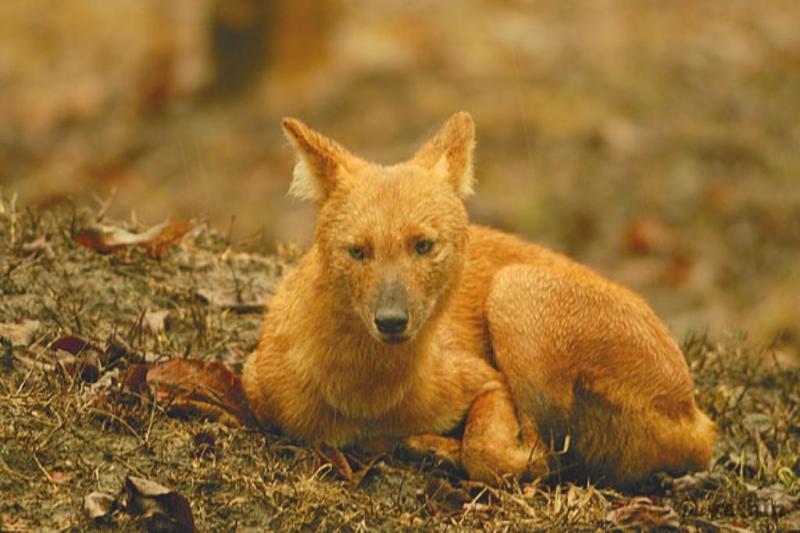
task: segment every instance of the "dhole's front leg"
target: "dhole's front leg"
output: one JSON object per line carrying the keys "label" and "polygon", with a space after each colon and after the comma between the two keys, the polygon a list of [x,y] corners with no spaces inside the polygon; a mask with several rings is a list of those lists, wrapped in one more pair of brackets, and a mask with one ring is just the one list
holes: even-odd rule
{"label": "dhole's front leg", "polygon": [[510,476],[517,477],[539,477],[548,474],[546,449],[532,425],[528,424],[521,428],[508,387],[504,386],[484,393],[477,397],[469,411],[464,433],[461,452],[461,461],[470,478],[494,485],[499,484],[503,478]]}

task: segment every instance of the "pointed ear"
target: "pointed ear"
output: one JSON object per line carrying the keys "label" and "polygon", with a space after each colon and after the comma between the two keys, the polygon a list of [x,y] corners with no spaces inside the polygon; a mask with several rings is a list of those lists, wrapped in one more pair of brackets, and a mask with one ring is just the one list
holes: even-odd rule
{"label": "pointed ear", "polygon": [[313,199],[319,204],[323,203],[346,175],[351,172],[360,163],[360,159],[353,155],[341,145],[313,130],[297,119],[289,118],[283,118],[282,125],[284,134],[294,147],[297,157],[297,161],[293,173],[293,179],[288,193],[300,199]]}
{"label": "pointed ear", "polygon": [[446,121],[433,138],[424,144],[413,158],[413,162],[432,171],[448,181],[453,187],[457,194],[463,198],[472,194],[474,182],[472,164],[475,141],[474,123],[469,113],[461,111],[455,114]]}

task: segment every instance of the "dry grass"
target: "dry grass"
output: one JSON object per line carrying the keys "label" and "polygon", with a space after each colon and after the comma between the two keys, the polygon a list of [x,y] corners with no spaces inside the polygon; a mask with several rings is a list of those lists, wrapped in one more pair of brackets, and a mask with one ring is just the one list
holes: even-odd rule
{"label": "dry grass", "polygon": [[[800,369],[783,367],[770,351],[756,348],[737,336],[718,343],[701,334],[683,341],[702,405],[720,425],[720,440],[711,471],[678,480],[662,477],[642,494],[623,494],[593,487],[540,482],[522,486],[512,483],[499,491],[465,481],[462,474],[427,458],[411,458],[401,452],[376,457],[349,451],[359,482],[351,487],[306,446],[290,440],[204,420],[172,418],[146,395],[139,398],[121,388],[119,376],[130,361],[124,357],[111,365],[98,384],[87,383],[55,368],[42,368],[50,340],[71,333],[103,344],[112,335],[133,353],[223,361],[236,369],[256,341],[260,315],[237,313],[210,305],[197,297],[198,288],[238,287],[239,291],[257,291],[270,286],[288,266],[285,260],[229,251],[225,237],[202,228],[159,262],[136,250],[106,257],[74,244],[75,231],[90,221],[90,212],[76,209],[42,212],[12,210],[6,200],[0,219],[0,323],[41,322],[33,343],[4,352],[0,374],[0,528],[4,531],[46,529],[139,528],[121,509],[105,522],[92,523],[82,510],[84,495],[97,490],[119,495],[125,477],[130,474],[160,482],[187,497],[200,530],[263,529],[345,530],[423,528],[544,530],[605,529],[639,524],[713,531],[731,526],[773,531],[800,527],[796,496],[800,490]],[[170,310],[165,332],[151,333],[143,325],[143,313],[159,309]],[[51,251],[26,249],[26,245],[44,235]]]}

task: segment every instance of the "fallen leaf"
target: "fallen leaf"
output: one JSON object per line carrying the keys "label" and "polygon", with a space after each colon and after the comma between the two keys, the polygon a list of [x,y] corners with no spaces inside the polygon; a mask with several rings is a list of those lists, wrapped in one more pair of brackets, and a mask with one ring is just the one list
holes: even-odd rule
{"label": "fallen leaf", "polygon": [[190,532],[196,531],[194,520],[189,504],[183,496],[155,482],[145,479],[131,476],[125,478],[125,491],[127,495],[125,509],[128,514],[145,522],[147,529],[151,531],[167,531]]}
{"label": "fallen leaf", "polygon": [[786,488],[780,484],[774,484],[767,487],[759,488],[751,484],[747,484],[746,489],[757,497],[757,505],[759,513],[766,516],[778,516],[790,513],[798,507],[798,497],[788,494]]}
{"label": "fallen leaf", "polygon": [[161,256],[170,248],[180,243],[184,235],[193,228],[194,223],[190,221],[184,221],[166,225],[151,241],[146,244],[147,251],[150,256],[156,258]]}
{"label": "fallen leaf", "polygon": [[145,364],[131,364],[126,370],[122,380],[123,386],[135,394],[141,394],[144,390],[147,384],[147,376],[149,368],[149,365]]}
{"label": "fallen leaf", "polygon": [[354,478],[353,472],[348,460],[339,449],[328,445],[324,443],[318,443],[313,449],[322,460],[332,465],[334,469],[342,478],[353,484]]}
{"label": "fallen leaf", "polygon": [[165,331],[166,320],[169,314],[169,310],[148,311],[145,312],[143,319],[145,329],[154,334],[157,335]]}
{"label": "fallen leaf", "polygon": [[22,245],[22,249],[27,252],[31,252],[32,257],[44,252],[44,254],[47,258],[52,259],[56,256],[52,248],[43,235],[33,241]]}
{"label": "fallen leaf", "polygon": [[658,529],[680,529],[680,520],[678,515],[671,507],[655,505],[649,497],[637,497],[623,503],[623,505],[606,513],[605,520],[615,525],[634,526],[645,530]]}
{"label": "fallen leaf", "polygon": [[66,375],[77,377],[88,383],[95,383],[100,377],[102,370],[102,366],[96,353],[90,351],[82,352],[80,356],[74,356],[69,352],[62,350],[57,350],[54,354],[56,362]]}
{"label": "fallen leaf", "polygon": [[696,529],[684,528],[690,532],[694,530],[703,531],[733,533],[750,533],[753,531],[744,525],[740,526],[733,523],[725,523],[709,519],[696,517],[687,517],[686,521],[697,528]]}
{"label": "fallen leaf", "polygon": [[22,324],[6,323],[0,323],[0,337],[9,340],[14,347],[21,346],[28,346],[34,339],[35,334],[41,324],[37,320],[23,320]]}
{"label": "fallen leaf", "polygon": [[88,494],[84,497],[84,510],[92,520],[97,520],[102,519],[110,515],[116,506],[116,499],[111,495],[103,492],[95,491]]}
{"label": "fallen leaf", "polygon": [[121,339],[112,335],[107,342],[104,352],[104,358],[106,365],[111,365],[120,360],[125,359],[131,362],[136,363],[146,362],[149,354],[143,354],[135,350],[129,345]]}
{"label": "fallen leaf", "polygon": [[105,254],[114,252],[118,250],[137,246],[145,248],[150,256],[156,258],[164,254],[167,250],[181,241],[183,237],[195,224],[191,221],[171,223],[163,223],[152,227],[141,233],[133,233],[115,226],[100,224],[94,224],[81,231],[76,237],[76,242],[83,246]]}
{"label": "fallen leaf", "polygon": [[99,394],[108,392],[116,389],[116,385],[120,382],[121,369],[116,368],[103,372],[97,381],[93,383],[88,387],[84,389],[84,394],[88,396],[95,396]]}
{"label": "fallen leaf", "polygon": [[146,381],[153,391],[158,402],[168,405],[170,412],[184,414],[199,414],[211,417],[233,425],[250,425],[252,420],[247,399],[242,387],[240,379],[221,363],[186,359],[173,359],[168,361],[151,366],[147,372]]}
{"label": "fallen leaf", "polygon": [[55,363],[68,375],[80,377],[84,381],[93,383],[98,380],[104,366],[100,356],[101,350],[89,341],[73,336],[64,336],[59,338],[49,346]]}
{"label": "fallen leaf", "polygon": [[719,486],[722,478],[722,474],[706,471],[692,473],[670,480],[668,486],[674,493],[684,496],[699,497],[705,492],[716,490]]}
{"label": "fallen leaf", "polygon": [[74,478],[76,474],[73,472],[52,471],[47,473],[49,480],[55,484],[62,485],[69,483]]}
{"label": "fallen leaf", "polygon": [[84,381],[95,383],[109,369],[122,359],[126,358],[130,361],[137,361],[144,357],[133,352],[114,338],[110,339],[104,347],[80,337],[68,335],[60,337],[49,345],[52,364],[60,368],[66,373],[73,376],[80,376]]}
{"label": "fallen leaf", "polygon": [[55,341],[49,346],[52,351],[62,350],[76,356],[89,349],[94,349],[94,346],[89,341],[73,336],[62,336]]}
{"label": "fallen leaf", "polygon": [[656,218],[647,217],[631,220],[626,226],[624,230],[624,239],[625,249],[631,253],[641,255],[660,253],[664,252],[671,244],[673,239],[669,230],[665,224]]}
{"label": "fallen leaf", "polygon": [[246,298],[232,289],[228,290],[210,289],[198,289],[197,294],[202,300],[211,305],[225,309],[229,309],[239,313],[261,312],[265,310],[273,293],[269,291],[264,291],[251,297]]}

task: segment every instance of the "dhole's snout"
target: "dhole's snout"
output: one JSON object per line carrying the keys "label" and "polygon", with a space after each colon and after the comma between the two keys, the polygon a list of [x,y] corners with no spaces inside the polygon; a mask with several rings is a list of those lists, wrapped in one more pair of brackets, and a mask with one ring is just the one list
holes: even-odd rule
{"label": "dhole's snout", "polygon": [[399,282],[383,283],[379,288],[374,313],[374,322],[383,342],[396,343],[405,341],[409,337],[406,333],[409,319],[408,312],[408,298],[405,286]]}

